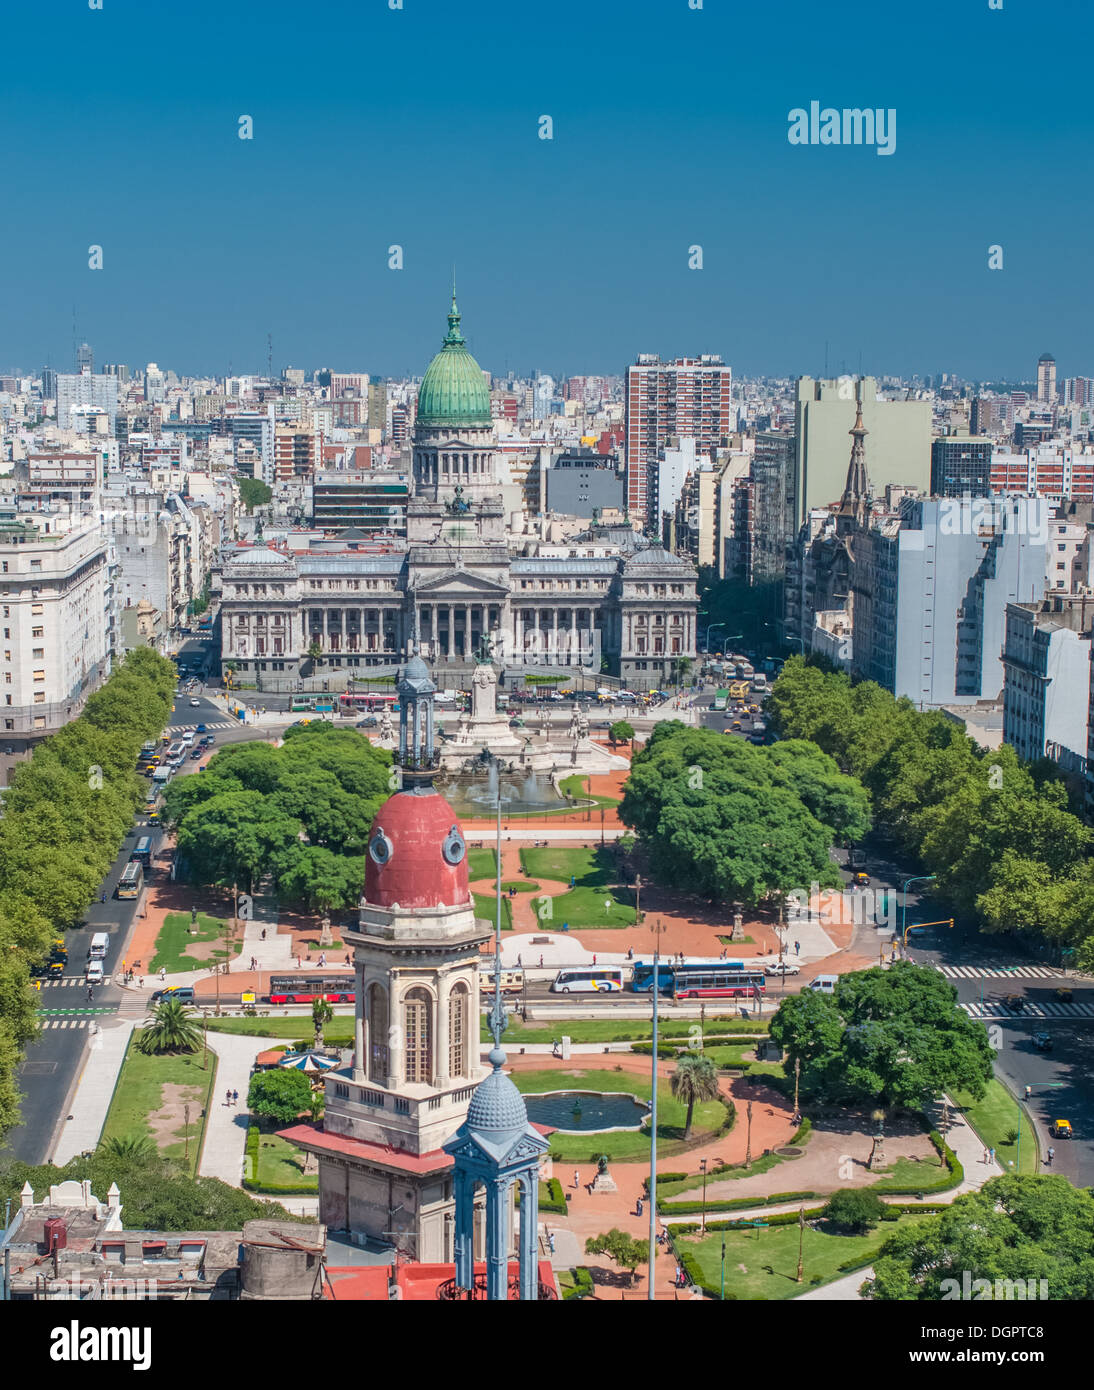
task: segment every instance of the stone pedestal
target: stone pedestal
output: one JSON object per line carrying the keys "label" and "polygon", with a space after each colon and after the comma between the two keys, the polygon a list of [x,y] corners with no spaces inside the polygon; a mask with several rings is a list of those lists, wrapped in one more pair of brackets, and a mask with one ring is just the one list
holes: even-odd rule
{"label": "stone pedestal", "polygon": [[598,1172],[590,1185],[590,1192],[595,1193],[616,1193],[618,1186],[606,1168],[603,1172]]}

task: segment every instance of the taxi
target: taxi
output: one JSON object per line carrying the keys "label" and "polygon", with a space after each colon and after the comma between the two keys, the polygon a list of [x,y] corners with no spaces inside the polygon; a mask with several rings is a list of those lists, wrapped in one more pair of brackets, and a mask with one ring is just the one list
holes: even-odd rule
{"label": "taxi", "polygon": [[864,886],[868,885],[870,881],[869,876],[865,871],[859,871],[854,874],[853,882],[857,886]]}
{"label": "taxi", "polygon": [[1070,1139],[1074,1137],[1070,1121],[1063,1119],[1058,1119],[1053,1122],[1052,1131],[1053,1137]]}

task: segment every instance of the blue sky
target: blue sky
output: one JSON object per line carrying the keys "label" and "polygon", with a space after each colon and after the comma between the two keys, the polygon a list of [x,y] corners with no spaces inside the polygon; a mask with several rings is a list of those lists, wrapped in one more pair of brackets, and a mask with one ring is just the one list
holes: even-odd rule
{"label": "blue sky", "polygon": [[[0,120],[6,156],[0,227],[0,368],[71,367],[74,324],[102,361],[155,362],[182,372],[263,371],[270,332],[275,364],[399,374],[423,370],[442,335],[452,262],[470,345],[492,371],[621,372],[637,352],[721,352],[739,374],[820,372],[858,371],[1029,377],[1042,350],[1055,353],[1060,375],[1094,374],[1089,334],[1090,119],[1083,66],[1094,29],[1090,0],[934,1],[918,3],[705,0],[699,12],[682,0],[438,0],[334,0],[311,6],[276,0],[107,0],[94,12],[80,0],[0,1]],[[896,153],[884,158],[868,147],[794,147],[787,142],[788,111],[816,99],[823,105],[896,109]],[[403,246],[405,269],[387,269],[388,245]],[[987,269],[990,244],[1004,246],[1004,270]],[[254,140],[237,139],[239,115],[254,117]],[[539,115],[553,116],[554,140],[536,138]],[[103,246],[104,269],[87,269],[90,244]],[[690,245],[703,246],[703,270],[686,268]]]}

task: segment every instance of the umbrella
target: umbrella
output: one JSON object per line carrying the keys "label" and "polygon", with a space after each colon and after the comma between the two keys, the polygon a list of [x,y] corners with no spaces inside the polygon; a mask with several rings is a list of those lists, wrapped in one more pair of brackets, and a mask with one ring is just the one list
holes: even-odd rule
{"label": "umbrella", "polygon": [[292,1068],[312,1073],[324,1073],[338,1066],[339,1060],[312,1051],[288,1053],[284,1055],[279,1065],[283,1068]]}

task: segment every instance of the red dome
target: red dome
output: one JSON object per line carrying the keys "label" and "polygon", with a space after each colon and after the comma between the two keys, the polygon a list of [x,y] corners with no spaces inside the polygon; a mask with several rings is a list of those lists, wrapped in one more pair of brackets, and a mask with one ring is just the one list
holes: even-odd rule
{"label": "red dome", "polygon": [[381,808],[370,830],[366,859],[365,902],[381,907],[430,908],[441,906],[463,906],[469,902],[466,844],[455,813],[445,799],[432,788],[396,792]]}

